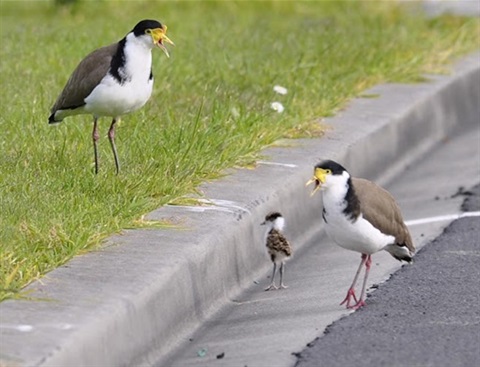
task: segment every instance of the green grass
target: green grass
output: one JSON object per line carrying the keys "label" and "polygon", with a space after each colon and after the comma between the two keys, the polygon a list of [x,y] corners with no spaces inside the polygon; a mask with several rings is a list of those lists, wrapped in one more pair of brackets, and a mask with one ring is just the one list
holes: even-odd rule
{"label": "green grass", "polygon": [[[76,255],[98,246],[107,236],[124,228],[142,226],[141,216],[153,209],[194,191],[202,181],[218,178],[224,168],[252,164],[262,148],[281,138],[318,135],[318,119],[331,115],[344,106],[346,101],[378,82],[417,82],[423,72],[445,72],[453,58],[480,47],[480,20],[447,16],[428,20],[412,9],[403,10],[393,2],[153,2],[142,2],[86,2],[63,8],[55,7],[52,2],[0,2],[0,102],[0,247],[0,299],[22,296],[21,288]],[[157,18],[168,25],[170,38],[177,44],[169,60],[157,49],[153,54],[155,82],[153,97],[143,109],[125,117],[117,130],[117,145],[122,166],[121,174],[116,176],[110,147],[104,135],[100,141],[100,174],[93,175],[93,150],[91,144],[91,116],[70,117],[57,127],[47,125],[49,110],[70,74],[81,59],[93,49],[118,40],[142,18]],[[287,109],[280,115],[268,107],[274,99],[282,102]],[[276,84],[287,87],[289,92],[286,96],[276,95],[271,88]],[[110,121],[102,118],[100,126],[105,135]]]}

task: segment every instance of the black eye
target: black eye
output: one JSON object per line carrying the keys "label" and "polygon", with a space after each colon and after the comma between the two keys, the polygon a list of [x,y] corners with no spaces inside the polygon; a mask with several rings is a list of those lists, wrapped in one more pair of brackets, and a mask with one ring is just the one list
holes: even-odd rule
{"label": "black eye", "polygon": [[151,29],[146,29],[145,32],[147,34],[151,34],[152,30],[151,32]]}

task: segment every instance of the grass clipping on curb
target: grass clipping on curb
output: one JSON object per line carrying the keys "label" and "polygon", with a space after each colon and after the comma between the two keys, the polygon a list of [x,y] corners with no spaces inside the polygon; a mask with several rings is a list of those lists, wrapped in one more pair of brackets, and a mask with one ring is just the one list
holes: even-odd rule
{"label": "grass clipping on curb", "polygon": [[[280,139],[321,135],[320,118],[331,115],[372,85],[385,82],[413,82],[421,80],[422,73],[447,72],[452,59],[480,47],[479,20],[449,16],[427,19],[413,6],[400,7],[396,2],[265,2],[121,2],[79,2],[70,7],[55,7],[52,2],[4,2],[0,3],[0,69],[1,83],[0,144],[2,156],[0,160],[0,299],[22,296],[21,288],[75,256],[98,245],[110,234],[142,224],[142,215],[179,197],[192,193],[201,182],[220,177],[222,170],[230,167],[253,165],[261,149]],[[119,40],[143,18],[155,18],[167,24],[169,37],[176,43],[169,60],[159,50],[153,49],[154,92],[145,108],[124,117],[117,129],[117,145],[123,170],[117,177],[106,134],[110,120],[100,119],[102,137],[99,143],[100,171],[96,177],[93,172],[93,151],[91,143],[92,118],[86,115],[67,118],[61,125],[48,126],[49,110],[78,62],[92,50]],[[276,84],[287,88],[288,94],[278,94],[272,89]],[[285,108],[281,114],[271,108],[271,102],[278,102]]]}

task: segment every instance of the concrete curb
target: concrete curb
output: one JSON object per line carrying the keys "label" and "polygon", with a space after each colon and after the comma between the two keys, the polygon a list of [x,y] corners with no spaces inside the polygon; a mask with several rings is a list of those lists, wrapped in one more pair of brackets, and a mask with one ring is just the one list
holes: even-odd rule
{"label": "concrete curb", "polygon": [[200,207],[163,207],[149,214],[148,220],[165,220],[178,224],[178,229],[128,230],[121,235],[112,237],[101,251],[77,257],[29,287],[32,296],[43,298],[38,301],[6,301],[0,304],[0,365],[24,366],[111,365],[119,366],[157,363],[165,358],[187,334],[201,325],[228,300],[233,298],[255,278],[270,270],[270,263],[266,261],[262,245],[263,231],[258,225],[269,210],[280,210],[287,219],[290,237],[295,240],[297,252],[318,227],[318,209],[303,185],[312,174],[312,166],[323,158],[332,158],[345,164],[353,175],[367,177],[384,184],[428,149],[463,126],[479,123],[480,77],[480,53],[474,53],[455,65],[452,76],[429,76],[429,82],[413,85],[382,85],[373,88],[366,93],[381,95],[374,99],[354,99],[346,109],[324,123],[332,127],[322,139],[292,141],[291,146],[270,148],[263,151],[267,159],[254,170],[233,170],[224,179],[203,185],[200,189],[211,204]]}

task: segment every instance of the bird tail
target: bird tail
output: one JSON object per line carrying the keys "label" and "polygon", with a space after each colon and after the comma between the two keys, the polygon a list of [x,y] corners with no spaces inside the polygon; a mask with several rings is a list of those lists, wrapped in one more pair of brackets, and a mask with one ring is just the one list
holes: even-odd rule
{"label": "bird tail", "polygon": [[387,245],[384,249],[388,252],[396,259],[400,261],[405,261],[411,263],[412,261],[413,254],[405,245],[399,244],[389,244],[391,245]]}
{"label": "bird tail", "polygon": [[56,120],[55,117],[55,112],[51,114],[48,121],[49,123],[50,124],[54,124],[59,123],[62,121],[60,120]]}

